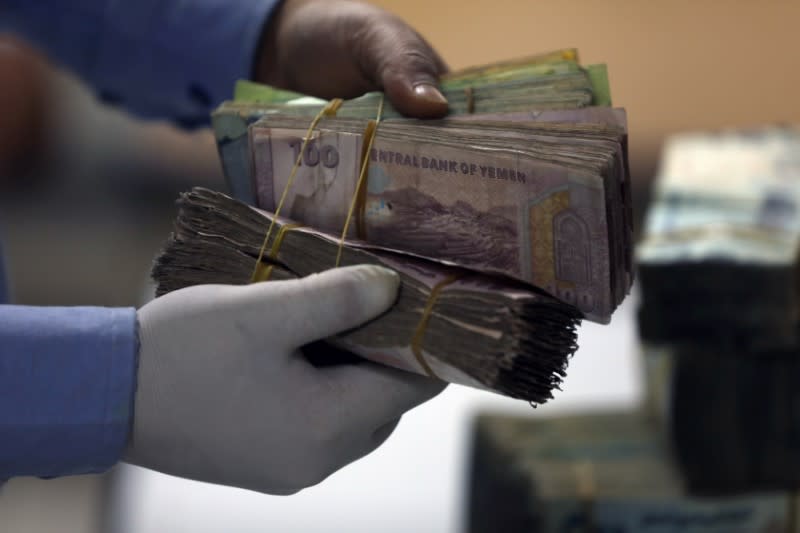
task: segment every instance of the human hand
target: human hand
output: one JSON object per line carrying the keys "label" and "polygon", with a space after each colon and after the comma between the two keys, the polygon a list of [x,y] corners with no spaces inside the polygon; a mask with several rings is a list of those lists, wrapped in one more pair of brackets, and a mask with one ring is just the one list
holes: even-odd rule
{"label": "human hand", "polygon": [[49,112],[47,103],[48,67],[45,58],[23,41],[13,35],[0,33],[0,191],[5,183],[6,179],[24,174],[31,168],[45,148],[46,119]]}
{"label": "human hand", "polygon": [[204,285],[186,288],[153,300],[139,310],[140,352],[133,432],[124,460],[172,475],[275,494],[290,494],[318,483],[338,469],[374,450],[390,435],[403,413],[441,392],[444,383],[370,363],[316,368],[300,354],[298,347],[360,325],[387,310],[395,300],[400,278],[393,272],[374,265],[338,268],[302,279],[241,286]]}
{"label": "human hand", "polygon": [[420,35],[399,18],[378,7],[351,0],[283,0],[264,30],[255,76],[257,81],[323,98],[351,98],[372,90],[383,90],[396,109],[402,113],[419,118],[442,117],[447,111],[447,102],[437,88],[439,76],[447,71],[447,67],[440,57]]}

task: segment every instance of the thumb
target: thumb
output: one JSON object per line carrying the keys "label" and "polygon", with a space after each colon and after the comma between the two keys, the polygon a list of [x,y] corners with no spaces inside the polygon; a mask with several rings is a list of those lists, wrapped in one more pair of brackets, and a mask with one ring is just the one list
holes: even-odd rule
{"label": "thumb", "polygon": [[[281,324],[280,342],[288,349],[293,349],[356,327],[374,318],[390,308],[396,300],[400,279],[397,273],[389,269],[374,265],[358,265],[333,269],[297,280],[265,283],[250,286],[253,290],[247,297],[257,300],[262,307],[268,307],[260,316],[277,316]],[[279,304],[277,310],[274,291],[280,285]]]}
{"label": "thumb", "polygon": [[440,75],[447,71],[447,67],[442,59],[422,37],[404,23],[398,20],[396,24],[386,23],[376,25],[374,31],[368,32],[363,37],[369,42],[361,43],[359,50],[367,57],[362,57],[361,64],[374,71],[366,73],[378,82],[395,108],[405,115],[420,118],[436,118],[444,116],[448,110],[448,103],[438,87]]}

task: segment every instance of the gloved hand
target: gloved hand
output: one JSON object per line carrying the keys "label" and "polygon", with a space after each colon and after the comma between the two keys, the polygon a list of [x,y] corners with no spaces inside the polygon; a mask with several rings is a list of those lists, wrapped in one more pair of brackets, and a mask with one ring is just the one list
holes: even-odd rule
{"label": "gloved hand", "polygon": [[397,274],[381,267],[365,265],[335,269],[298,280],[269,282],[245,286],[204,285],[182,289],[151,301],[138,312],[140,331],[140,352],[133,432],[124,460],[173,475],[273,494],[290,494],[320,482],[333,472],[374,450],[390,435],[403,413],[438,394],[445,386],[440,382],[370,363],[318,368],[305,361],[298,347],[360,325],[387,310],[395,300],[399,282]]}
{"label": "gloved hand", "polygon": [[383,89],[396,109],[402,113],[419,118],[442,117],[448,110],[447,102],[437,88],[439,76],[447,71],[446,64],[427,42],[402,20],[379,7],[351,0],[283,0],[265,27],[254,76],[257,81],[323,98],[351,98],[372,90]]}

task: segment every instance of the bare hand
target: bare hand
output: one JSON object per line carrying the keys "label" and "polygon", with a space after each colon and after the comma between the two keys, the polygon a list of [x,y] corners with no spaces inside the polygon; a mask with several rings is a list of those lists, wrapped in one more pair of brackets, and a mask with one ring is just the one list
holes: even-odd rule
{"label": "bare hand", "polygon": [[351,0],[283,0],[265,29],[256,70],[256,81],[323,98],[352,98],[372,90],[383,90],[396,109],[404,114],[420,118],[442,117],[447,111],[447,102],[437,87],[439,76],[448,70],[441,58],[419,34],[399,18],[378,7]]}

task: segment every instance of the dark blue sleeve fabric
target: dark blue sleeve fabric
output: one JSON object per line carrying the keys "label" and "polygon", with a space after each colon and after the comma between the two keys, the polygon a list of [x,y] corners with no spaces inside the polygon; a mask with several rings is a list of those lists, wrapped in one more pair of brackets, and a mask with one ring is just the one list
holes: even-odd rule
{"label": "dark blue sleeve fabric", "polygon": [[235,80],[251,77],[262,28],[279,0],[3,0],[0,4],[0,31],[13,31],[36,45],[50,57],[85,80],[104,101],[120,105],[141,117],[168,119],[187,128],[208,124],[210,111],[223,100],[230,98]]}
{"label": "dark blue sleeve fabric", "polygon": [[52,477],[72,474],[95,473],[108,469],[120,459],[131,429],[138,354],[136,313],[134,309],[33,307],[0,305],[0,480],[16,476]]}
{"label": "dark blue sleeve fabric", "polygon": [[2,239],[0,239],[0,305],[9,301],[9,297],[7,285],[7,275],[5,269],[5,265],[4,254],[3,250]]}

